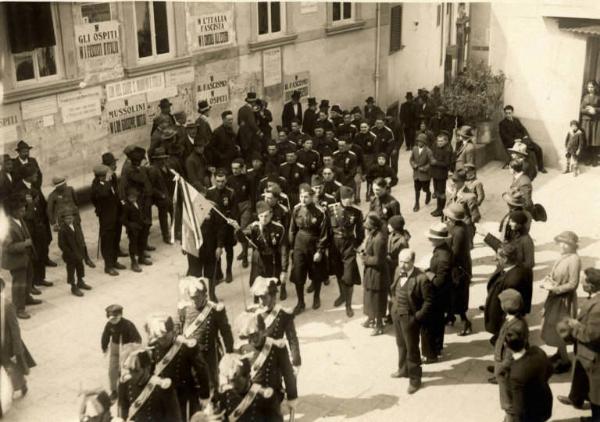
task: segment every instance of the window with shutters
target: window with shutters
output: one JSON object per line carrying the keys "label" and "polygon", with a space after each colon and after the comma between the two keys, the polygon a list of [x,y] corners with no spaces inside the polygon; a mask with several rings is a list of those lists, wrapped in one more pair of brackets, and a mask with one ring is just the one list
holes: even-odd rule
{"label": "window with shutters", "polygon": [[269,1],[261,1],[257,3],[258,35],[259,39],[269,38],[271,36],[279,36],[283,34],[284,30],[285,18],[284,9],[285,5],[281,2]]}
{"label": "window with shutters", "polygon": [[173,30],[173,22],[172,3],[163,1],[151,1],[147,2],[134,2],[136,32],[138,52],[138,60],[144,60],[150,58],[156,58],[173,56],[174,52],[173,41],[174,41]]}
{"label": "window with shutters", "polygon": [[391,7],[390,14],[390,54],[402,49],[402,5]]}
{"label": "window with shutters", "polygon": [[6,2],[5,7],[7,32],[14,70],[13,74],[17,85],[56,80],[59,76],[59,62],[58,58],[59,50],[56,35],[58,31],[55,13],[55,7],[52,3],[16,2]]}
{"label": "window with shutters", "polygon": [[332,19],[333,23],[343,23],[348,22],[354,20],[354,3],[347,1],[337,1],[332,3]]}

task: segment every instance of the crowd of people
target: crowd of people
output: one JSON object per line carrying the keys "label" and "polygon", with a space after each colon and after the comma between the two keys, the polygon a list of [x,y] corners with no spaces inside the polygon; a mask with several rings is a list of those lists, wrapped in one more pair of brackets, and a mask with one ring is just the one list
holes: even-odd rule
{"label": "crowd of people", "polygon": [[[572,394],[557,400],[580,407],[587,398],[592,404],[592,418],[600,418],[600,402],[594,377],[600,334],[595,327],[600,314],[594,307],[600,285],[599,269],[586,269],[584,287],[592,295],[578,316],[576,296],[581,264],[577,254],[578,236],[569,231],[555,237],[562,255],[542,284],[548,290],[541,340],[558,350],[551,358],[530,343],[526,316],[531,310],[535,245],[529,234],[531,225],[547,220],[543,206],[534,202],[532,182],[538,171],[545,173],[542,151],[507,104],[498,130],[508,155],[511,179],[503,196],[507,209],[496,238],[479,225],[486,190],[476,174],[474,129],[446,111],[437,88],[431,93],[420,88],[416,99],[408,92],[397,116],[384,113],[370,96],[363,108],[342,109],[340,105],[310,97],[303,113],[300,92],[294,92],[284,108],[274,137],[268,103],[249,91],[237,115],[237,131],[232,110],[221,112],[221,125],[213,130],[209,118],[211,107],[205,100],[198,101],[198,119],[190,119],[182,112],[172,114],[169,99],[160,100],[160,113],[153,121],[148,149],[133,144],[124,148],[126,159],[117,178],[117,160],[112,152],[103,153],[94,169],[91,198],[99,224],[99,245],[106,274],[117,277],[127,268],[117,260],[129,256],[131,271],[139,272],[151,265],[149,238],[153,207],[157,207],[160,233],[166,245],[182,238],[183,201],[173,201],[185,195],[175,181],[176,173],[210,201],[214,207],[201,225],[202,244],[196,254],[187,253],[188,273],[181,281],[177,317],[156,313],[146,319],[146,343],[118,303],[105,308],[108,321],[101,340],[102,351],[109,354],[109,392],[90,391],[82,407],[81,420],[105,420],[115,400],[120,418],[139,421],[226,420],[281,420],[283,399],[293,414],[298,396],[296,376],[302,360],[293,317],[306,311],[305,293],[313,294],[312,310],[321,308],[321,289],[334,275],[339,292],[333,306],[345,306],[347,318],[353,318],[353,286],[363,285],[364,326],[376,337],[392,326],[398,350],[398,366],[392,378],[409,378],[409,395],[421,389],[422,365],[443,360],[445,326],[461,322],[460,336],[474,333],[468,315],[474,241],[477,234],[496,252],[498,267],[488,280],[484,319],[494,356],[490,381],[498,385],[506,421],[542,421],[550,418],[553,398],[547,383],[551,374],[569,371],[572,365],[566,345],[576,342]],[[84,281],[85,267],[95,268],[86,246],[76,193],[62,176],[53,178],[54,191],[46,199],[41,191],[42,172],[25,141],[18,142],[16,159],[5,154],[0,175],[0,192],[10,227],[3,242],[2,267],[10,272],[14,320],[31,318],[25,307],[40,304],[41,287],[53,286],[45,278],[45,267],[58,265],[47,257],[52,236],[56,232],[72,295],[80,297],[93,288]],[[428,233],[433,255],[426,269],[417,268],[409,230],[391,188],[398,183],[398,155],[404,143],[410,154],[414,191],[413,213],[436,199]],[[232,331],[224,304],[218,302],[217,285],[232,282],[234,259],[250,269],[249,282],[255,303],[237,318]],[[28,391],[23,376],[31,365],[18,334],[12,341],[20,347],[3,348],[2,364],[20,368],[22,395]],[[288,283],[294,286],[297,301],[292,311],[276,304],[288,299]],[[127,253],[119,247],[124,227],[128,242]],[[366,216],[359,207],[362,199],[369,203]],[[234,245],[241,244],[241,252],[235,258]]]}

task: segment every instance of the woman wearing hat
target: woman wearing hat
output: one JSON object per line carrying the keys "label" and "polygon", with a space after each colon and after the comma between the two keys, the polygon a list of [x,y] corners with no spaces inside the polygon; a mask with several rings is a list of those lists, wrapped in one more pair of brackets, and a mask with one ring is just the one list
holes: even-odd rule
{"label": "woman wearing hat", "polygon": [[386,315],[389,280],[388,268],[386,264],[387,260],[387,231],[384,226],[384,222],[377,215],[368,214],[364,226],[366,233],[365,249],[359,252],[364,264],[364,311],[367,316],[367,320],[362,324],[366,328],[374,328],[371,335],[376,336],[383,334],[383,319]]}
{"label": "woman wearing hat", "polygon": [[577,295],[576,291],[579,283],[579,277],[581,266],[581,260],[577,253],[578,243],[578,236],[570,231],[564,231],[553,239],[560,246],[561,256],[554,264],[550,273],[545,278],[541,287],[549,291],[544,306],[544,314],[541,332],[541,337],[547,345],[557,347],[559,351],[552,357],[555,373],[563,373],[570,370],[571,364],[565,342],[559,335],[556,328],[557,323],[561,320],[568,317],[575,318],[577,310]]}

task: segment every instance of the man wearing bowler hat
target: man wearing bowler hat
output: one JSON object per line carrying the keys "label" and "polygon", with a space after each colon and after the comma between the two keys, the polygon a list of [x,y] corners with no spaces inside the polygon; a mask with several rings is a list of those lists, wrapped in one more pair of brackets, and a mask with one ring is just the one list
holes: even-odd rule
{"label": "man wearing bowler hat", "polygon": [[172,103],[166,98],[164,98],[159,101],[160,114],[153,119],[153,123],[151,133],[152,134],[157,130],[161,123],[166,122],[168,126],[174,126],[176,122],[171,112]]}
{"label": "man wearing bowler hat", "polygon": [[201,100],[197,103],[199,116],[195,121],[197,129],[195,140],[201,140],[208,144],[210,144],[212,140],[213,134],[208,118],[211,107],[206,100]]}
{"label": "man wearing bowler hat", "polygon": [[370,96],[365,100],[366,104],[364,108],[364,118],[371,128],[374,124],[377,116],[384,114],[380,107],[375,104],[375,99],[371,96]]}
{"label": "man wearing bowler hat", "polygon": [[413,95],[410,91],[405,94],[406,101],[401,104],[399,113],[407,151],[411,150],[414,144],[415,137],[415,133],[417,126],[417,113],[416,106],[413,99]]}
{"label": "man wearing bowler hat", "polygon": [[17,144],[16,150],[18,155],[13,161],[13,170],[16,174],[20,168],[24,166],[29,164],[35,169],[37,174],[37,178],[33,185],[40,190],[43,183],[43,175],[40,167],[36,159],[30,156],[30,150],[34,148],[21,139]]}
{"label": "man wearing bowler hat", "polygon": [[302,131],[310,136],[314,136],[314,130],[317,120],[318,116],[317,107],[317,102],[315,97],[308,97],[308,107],[304,114],[302,121]]}
{"label": "man wearing bowler hat", "polygon": [[263,134],[258,125],[253,106],[257,99],[256,92],[247,92],[245,100],[245,104],[238,110],[237,119],[239,129],[238,138],[242,156],[249,157],[252,151],[254,145],[258,140],[262,138]]}
{"label": "man wearing bowler hat", "polygon": [[296,90],[291,93],[291,100],[284,105],[281,119],[283,127],[289,131],[291,128],[291,123],[293,119],[297,119],[301,125],[302,123],[303,115],[302,110],[302,106],[300,102],[301,92]]}

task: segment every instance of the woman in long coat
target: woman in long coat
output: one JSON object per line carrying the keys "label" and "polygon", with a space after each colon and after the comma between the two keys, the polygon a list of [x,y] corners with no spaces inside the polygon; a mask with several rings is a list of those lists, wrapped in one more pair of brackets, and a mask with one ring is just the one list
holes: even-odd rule
{"label": "woman in long coat", "polygon": [[372,334],[374,336],[383,334],[383,319],[386,314],[387,297],[389,285],[389,278],[387,260],[387,231],[381,219],[377,216],[373,214],[369,214],[366,219],[364,226],[367,234],[365,248],[360,255],[363,261],[364,267],[364,311],[368,318],[363,325],[366,328],[374,327]]}
{"label": "woman in long coat", "polygon": [[581,127],[585,134],[585,137],[587,141],[586,149],[587,149],[586,153],[591,161],[591,165],[598,165],[598,155],[600,147],[600,94],[597,83],[594,81],[589,81],[586,85],[586,94],[583,96],[580,109],[581,113]]}
{"label": "woman in long coat", "polygon": [[569,371],[571,364],[567,351],[566,344],[557,331],[557,323],[565,318],[575,318],[577,310],[577,295],[576,291],[578,286],[581,264],[580,258],[577,253],[578,241],[577,235],[570,231],[566,231],[553,238],[561,247],[561,255],[544,281],[542,287],[549,291],[544,307],[544,313],[541,332],[541,337],[547,345],[557,347],[558,351],[551,359],[554,363],[554,373],[561,373]]}

